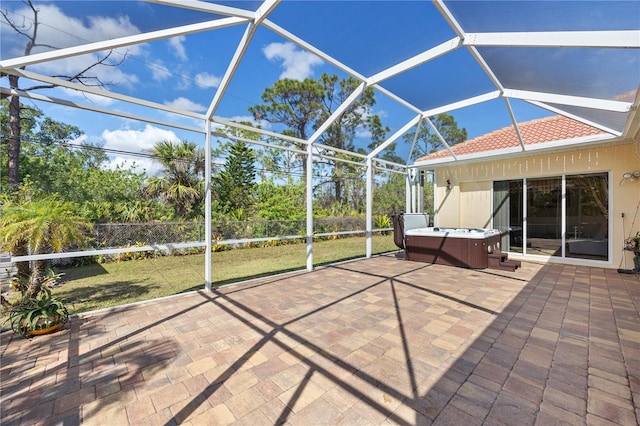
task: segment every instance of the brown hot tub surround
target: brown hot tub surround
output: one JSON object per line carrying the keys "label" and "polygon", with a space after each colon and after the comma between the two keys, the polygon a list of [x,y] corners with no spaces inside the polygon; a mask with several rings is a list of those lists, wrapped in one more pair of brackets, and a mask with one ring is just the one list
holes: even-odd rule
{"label": "brown hot tub surround", "polygon": [[394,219],[395,242],[398,247],[404,249],[408,260],[429,263],[433,263],[475,269],[493,268],[513,271],[520,266],[520,262],[509,260],[507,254],[502,252],[500,248],[501,233],[497,230],[491,229],[466,228],[424,227],[413,228],[411,224],[416,222],[415,218],[406,219],[401,216]]}

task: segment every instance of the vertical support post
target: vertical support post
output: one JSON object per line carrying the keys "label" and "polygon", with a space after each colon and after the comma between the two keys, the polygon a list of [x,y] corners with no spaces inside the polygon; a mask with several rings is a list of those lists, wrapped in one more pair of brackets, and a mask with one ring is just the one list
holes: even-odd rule
{"label": "vertical support post", "polygon": [[406,177],[405,194],[406,198],[405,203],[405,212],[410,214],[411,210],[411,177],[412,169],[406,169]]}
{"label": "vertical support post", "polygon": [[417,203],[416,196],[417,198],[416,187],[416,170],[412,168],[411,181],[411,208],[410,213],[416,213],[417,211],[416,206],[417,208]]}
{"label": "vertical support post", "polygon": [[373,190],[374,172],[372,158],[368,157],[366,161],[366,233],[365,231],[366,239],[366,257],[371,258],[373,253],[372,244],[372,236],[373,222],[372,218],[373,208]]}
{"label": "vertical support post", "polygon": [[567,203],[566,184],[566,176],[567,175],[563,174],[561,180],[561,256],[564,258],[566,255],[567,225],[566,214]]}
{"label": "vertical support post", "polygon": [[307,147],[306,172],[306,232],[307,236],[306,251],[306,262],[308,271],[313,271],[313,144],[309,143]]}
{"label": "vertical support post", "polygon": [[211,152],[211,121],[208,117],[205,123],[206,136],[205,137],[205,290],[210,293],[212,286],[212,210],[211,171],[212,165]]}
{"label": "vertical support post", "polygon": [[424,213],[424,172],[422,171],[418,171],[417,188],[417,207],[416,212],[419,213]]}

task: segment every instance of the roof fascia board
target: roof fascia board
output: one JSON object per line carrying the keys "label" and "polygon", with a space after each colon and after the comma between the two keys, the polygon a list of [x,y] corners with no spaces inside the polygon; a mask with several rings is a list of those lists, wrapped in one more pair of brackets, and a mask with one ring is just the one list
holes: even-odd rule
{"label": "roof fascia board", "polygon": [[366,81],[366,77],[360,74],[334,58],[320,50],[314,46],[296,36],[268,19],[264,19],[262,25],[267,28],[297,45],[302,48],[312,53],[344,72],[362,81]]}
{"label": "roof fascia board", "polygon": [[98,96],[138,105],[196,119],[203,120],[206,118],[204,114],[195,113],[170,107],[165,105],[125,95],[118,94],[107,90],[90,87],[53,77],[46,76],[22,69],[4,70],[5,73],[15,75],[29,79],[46,83],[78,91],[84,93],[89,93]]}
{"label": "roof fascia board", "polygon": [[494,91],[463,100],[429,110],[423,111],[422,114],[424,117],[428,117],[437,115],[441,113],[447,113],[447,112],[466,107],[485,102],[491,100],[499,98],[501,96],[501,92],[498,90]]}
{"label": "roof fascia board", "polygon": [[505,89],[503,93],[505,97],[513,98],[528,101],[537,101],[547,103],[553,103],[600,110],[626,113],[630,110],[632,103],[628,102],[610,100],[594,98],[565,95],[512,89]]}
{"label": "roof fascia board", "polygon": [[375,158],[379,153],[385,149],[392,143],[405,133],[412,127],[416,125],[421,119],[421,115],[417,115],[410,120],[401,128],[395,133],[385,141],[368,154],[366,158]]}
{"label": "roof fascia board", "polygon": [[[596,144],[617,139],[615,136],[607,135],[594,135],[585,137],[576,138],[560,141],[547,142],[538,144],[528,145],[524,154],[519,147],[513,147],[458,156],[458,160],[448,157],[417,162],[413,165],[418,168],[459,165],[463,165],[467,163],[482,161],[491,161],[518,157],[530,153],[537,153],[545,151],[555,151],[569,147],[576,148],[580,148],[584,146]],[[529,149],[531,146],[536,148]]]}
{"label": "roof fascia board", "polygon": [[230,17],[194,24],[162,30],[145,33],[92,43],[49,51],[0,61],[0,69],[4,70],[15,68],[19,68],[43,62],[67,58],[84,54],[108,50],[131,45],[139,44],[172,37],[228,27],[246,23],[249,22],[244,18]]}
{"label": "roof fascia board", "polygon": [[255,19],[256,12],[251,11],[244,9],[231,7],[218,4],[194,0],[145,0],[146,2],[159,4],[193,10],[228,16],[232,16],[244,18],[251,20]]}
{"label": "roof fascia board", "polygon": [[464,46],[493,46],[516,47],[554,47],[601,48],[640,48],[640,30],[625,30],[623,31],[560,31],[538,32],[506,32],[484,33],[467,33],[463,41]]}
{"label": "roof fascia board", "polygon": [[555,107],[546,104],[542,102],[534,101],[527,101],[527,102],[544,109],[548,110],[557,114],[562,115],[585,124],[616,136],[620,136],[623,134],[616,130],[610,128],[601,124],[591,121],[567,112]]}
{"label": "roof fascia board", "polygon": [[366,85],[363,81],[349,96],[325,121],[311,136],[309,139],[309,144],[314,144],[320,137],[344,112],[352,103],[356,101],[358,97],[362,94],[366,87]]}
{"label": "roof fascia board", "polygon": [[598,135],[593,135],[557,141],[544,142],[535,144],[527,145],[526,148],[526,152],[535,152],[549,150],[558,148],[573,147],[577,145],[581,146],[582,145],[595,142],[600,142],[612,140],[617,138],[616,136],[607,134],[607,135],[600,134]]}
{"label": "roof fascia board", "polygon": [[461,40],[458,36],[432,48],[384,70],[370,77],[366,82],[370,85],[375,84],[395,76],[401,73],[416,67],[439,57],[455,50],[459,48],[461,44]]}
{"label": "roof fascia board", "polygon": [[198,133],[204,134],[206,132],[201,128],[193,127],[151,118],[135,114],[128,113],[120,111],[93,106],[63,99],[25,91],[0,87],[0,93],[11,96],[16,95],[23,98],[32,99],[69,107],[86,110],[113,116],[145,122]]}

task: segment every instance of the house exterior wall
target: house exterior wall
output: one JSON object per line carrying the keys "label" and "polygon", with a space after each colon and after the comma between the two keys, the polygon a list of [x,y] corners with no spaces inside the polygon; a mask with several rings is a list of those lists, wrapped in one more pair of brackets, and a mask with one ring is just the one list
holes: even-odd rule
{"label": "house exterior wall", "polygon": [[[613,219],[610,224],[609,235],[612,242],[611,248],[612,260],[608,265],[617,268],[625,255],[627,265],[632,264],[631,253],[623,253],[623,219],[625,236],[634,235],[640,228],[640,212],[631,230],[632,223],[640,198],[640,179],[633,181],[622,179],[624,173],[640,170],[640,142],[620,144],[606,144],[567,150],[532,154],[526,154],[511,158],[470,163],[437,168],[435,172],[436,189],[435,194],[435,225],[440,226],[465,227],[479,227],[486,228],[491,226],[491,203],[493,181],[587,173],[610,172],[611,203],[610,210]],[[447,179],[451,182],[451,188],[448,192],[445,187]],[[571,262],[575,260],[563,259],[562,261]],[[583,263],[589,261],[579,260]]]}

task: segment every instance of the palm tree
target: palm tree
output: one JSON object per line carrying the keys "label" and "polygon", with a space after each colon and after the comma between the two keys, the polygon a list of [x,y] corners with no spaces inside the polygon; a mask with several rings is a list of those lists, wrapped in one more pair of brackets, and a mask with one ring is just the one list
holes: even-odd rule
{"label": "palm tree", "polygon": [[[35,254],[41,254],[53,252],[60,252],[64,247],[74,244],[82,245],[88,241],[88,234],[92,227],[85,219],[73,213],[78,210],[73,203],[61,201],[54,196],[30,201],[5,201],[0,210],[0,241],[4,249],[17,254],[25,254],[25,251]],[[50,260],[35,260],[29,275],[29,282],[24,294],[25,298],[35,298],[41,292]]]}
{"label": "palm tree", "polygon": [[159,197],[172,206],[177,217],[185,217],[190,210],[204,199],[204,184],[203,175],[205,162],[204,149],[198,147],[195,143],[184,141],[177,143],[166,140],[156,143],[149,153],[162,164],[161,175],[150,177],[147,181],[143,192],[150,197]]}

